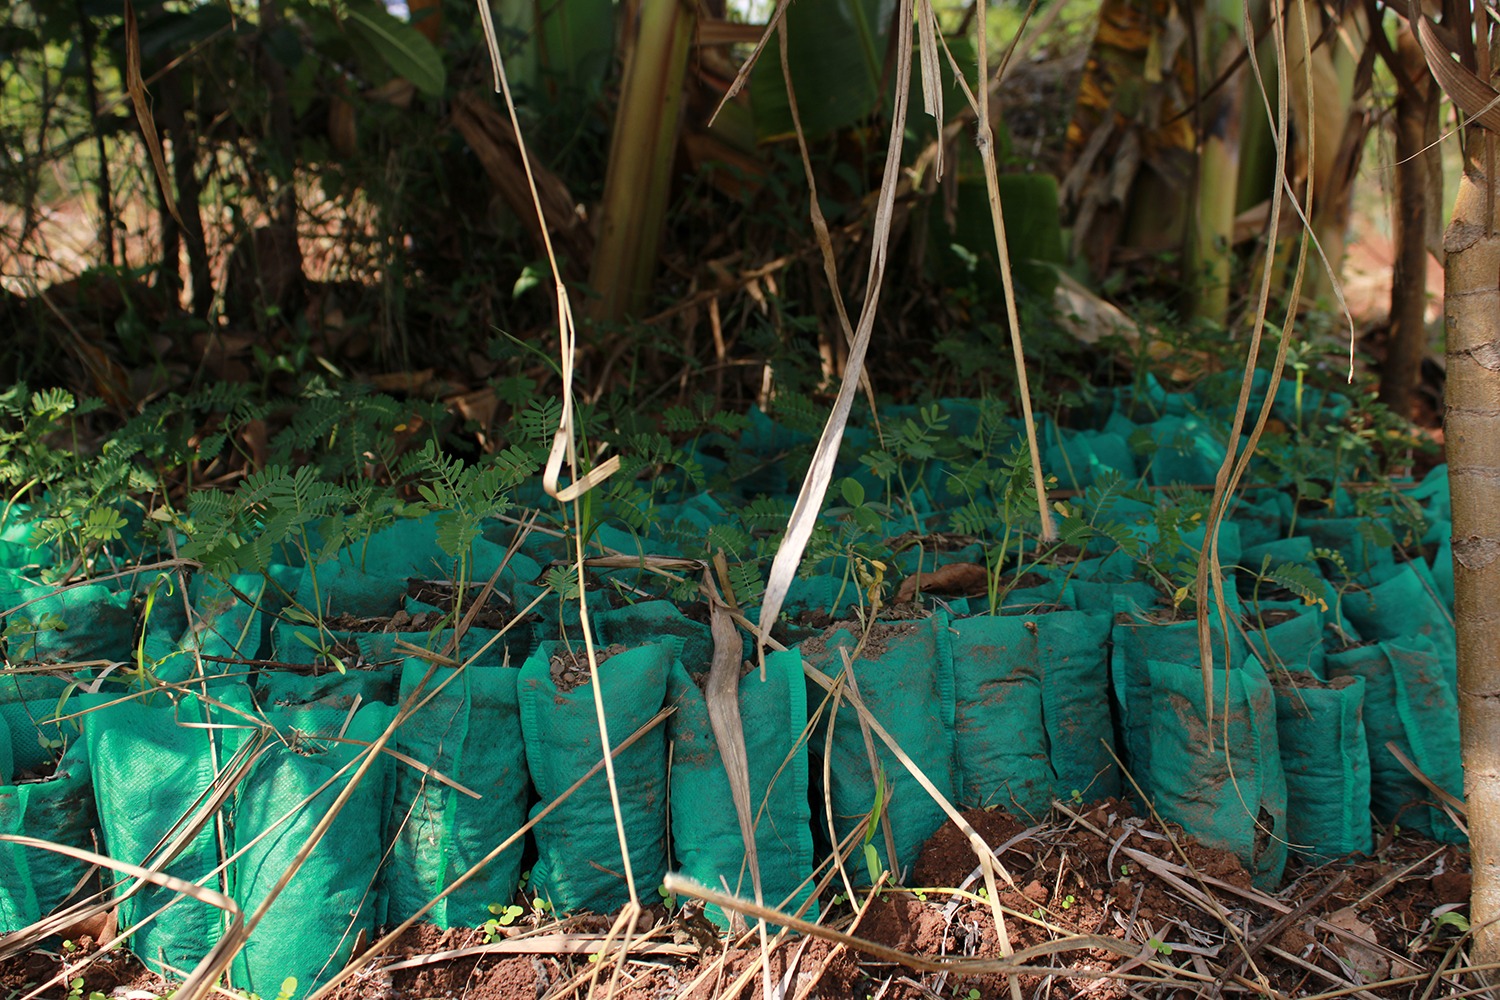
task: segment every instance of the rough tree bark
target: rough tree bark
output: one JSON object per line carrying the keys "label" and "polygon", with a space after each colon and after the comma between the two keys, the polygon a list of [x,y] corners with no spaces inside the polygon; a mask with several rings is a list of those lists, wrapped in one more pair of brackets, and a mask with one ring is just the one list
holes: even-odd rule
{"label": "rough tree bark", "polygon": [[1473,876],[1470,920],[1474,931],[1474,964],[1500,963],[1500,234],[1495,230],[1496,177],[1485,175],[1483,162],[1470,162],[1460,183],[1451,223],[1446,232],[1447,415],[1445,429],[1451,490],[1460,721]]}
{"label": "rough tree bark", "polygon": [[1427,148],[1437,135],[1437,92],[1421,48],[1411,30],[1403,26],[1398,35],[1391,67],[1398,89],[1395,105],[1395,200],[1394,239],[1396,254],[1390,305],[1390,334],[1385,362],[1381,368],[1379,399],[1402,418],[1412,418],[1413,396],[1419,382],[1422,362],[1428,346],[1425,318],[1427,301],[1427,247],[1430,159],[1438,155],[1437,147]]}

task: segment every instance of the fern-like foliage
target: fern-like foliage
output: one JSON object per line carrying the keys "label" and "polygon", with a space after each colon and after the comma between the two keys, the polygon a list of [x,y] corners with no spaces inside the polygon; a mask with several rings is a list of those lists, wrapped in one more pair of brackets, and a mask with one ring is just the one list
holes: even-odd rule
{"label": "fern-like foliage", "polygon": [[1326,611],[1328,606],[1324,596],[1328,584],[1312,567],[1304,563],[1290,562],[1283,562],[1266,568],[1261,574],[1262,578],[1294,594],[1306,604],[1315,605]]}

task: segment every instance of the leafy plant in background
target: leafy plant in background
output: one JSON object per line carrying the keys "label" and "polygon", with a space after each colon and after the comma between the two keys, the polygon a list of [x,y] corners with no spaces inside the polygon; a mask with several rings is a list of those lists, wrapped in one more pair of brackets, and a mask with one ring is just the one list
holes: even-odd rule
{"label": "leafy plant in background", "polygon": [[78,571],[90,568],[96,557],[114,558],[108,546],[120,541],[127,522],[118,507],[130,502],[132,491],[145,492],[155,488],[156,482],[131,462],[132,452],[128,442],[108,442],[98,455],[86,456],[75,435],[75,421],[101,408],[98,400],[80,403],[64,389],[29,392],[23,382],[0,394],[0,482],[7,490],[2,520],[9,523],[18,502],[32,499],[27,517],[37,525],[33,544],[55,548],[57,567],[46,570],[48,578],[66,580]]}
{"label": "leafy plant in background", "polygon": [[929,509],[938,505],[938,498],[931,496],[927,483],[929,465],[935,461],[954,458],[960,454],[959,447],[952,442],[948,432],[949,417],[936,402],[919,408],[917,417],[907,417],[886,428],[884,447],[869,450],[860,456],[860,462],[886,485],[886,504],[895,503],[896,493],[892,481],[894,479],[907,514],[911,517],[919,533],[925,532],[916,498],[925,495]]}
{"label": "leafy plant in background", "polygon": [[442,454],[435,442],[429,441],[408,459],[404,471],[415,480],[416,490],[425,502],[427,511],[438,513],[436,539],[443,551],[458,561],[454,576],[458,589],[455,607],[462,605],[463,592],[471,575],[473,542],[480,537],[484,521],[502,514],[510,508],[510,494],[539,468],[533,456],[515,446],[485,457],[479,462],[467,466],[457,459]]}
{"label": "leafy plant in background", "polygon": [[855,479],[847,477],[839,481],[839,491],[845,505],[828,508],[825,513],[835,526],[819,523],[808,547],[808,562],[816,566],[829,559],[842,561],[842,578],[829,613],[833,614],[842,605],[843,597],[851,582],[855,582],[860,620],[867,628],[880,606],[886,563],[885,523],[889,518],[889,508],[883,504],[866,501],[864,487]]}
{"label": "leafy plant in background", "polygon": [[1281,562],[1273,564],[1271,556],[1267,555],[1263,559],[1260,568],[1247,570],[1253,581],[1251,600],[1256,605],[1260,604],[1262,587],[1267,584],[1284,589],[1307,605],[1316,607],[1325,612],[1329,610],[1326,599],[1323,595],[1325,580],[1308,564],[1297,562]]}

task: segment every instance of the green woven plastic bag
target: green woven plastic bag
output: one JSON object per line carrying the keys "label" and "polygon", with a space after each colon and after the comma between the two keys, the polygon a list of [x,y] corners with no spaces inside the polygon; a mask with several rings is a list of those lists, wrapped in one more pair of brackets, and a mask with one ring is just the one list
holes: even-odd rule
{"label": "green woven plastic bag", "polygon": [[[213,782],[216,764],[226,758],[217,730],[201,728],[202,723],[226,721],[191,695],[176,708],[163,696],[149,703],[137,700],[102,705],[84,715],[84,734],[107,855],[124,862],[149,866],[158,843],[172,836]],[[149,884],[120,901],[116,915],[122,931],[146,920],[132,935],[131,950],[154,971],[191,969],[218,940],[227,923],[218,909]],[[202,879],[215,891],[224,888],[221,878],[209,875],[219,864],[220,856],[211,819],[163,871],[190,882]],[[133,879],[119,879],[121,894],[135,884]]]}
{"label": "green woven plastic bag", "polygon": [[1294,673],[1285,679],[1273,679],[1280,752],[1287,783],[1288,836],[1292,850],[1318,864],[1355,852],[1369,853],[1373,842],[1370,815],[1370,762],[1363,721],[1364,679],[1347,675],[1327,684]]}
{"label": "green woven plastic bag", "polygon": [[709,626],[685,617],[675,605],[667,601],[646,601],[600,612],[595,618],[599,644],[604,645],[620,644],[628,647],[661,640],[670,636],[680,643],[680,659],[690,673],[706,672],[711,664],[713,653],[713,641]]}
{"label": "green woven plastic bag", "polygon": [[1371,771],[1371,810],[1380,822],[1398,821],[1402,827],[1448,842],[1462,842],[1463,836],[1438,807],[1429,804],[1433,796],[1385,746],[1391,742],[1441,788],[1460,798],[1463,794],[1463,776],[1455,695],[1447,682],[1441,652],[1427,636],[1414,636],[1355,647],[1327,656],[1329,678],[1360,676],[1366,682],[1363,714]]}
{"label": "green woven plastic bag", "polygon": [[1215,718],[1212,735],[1206,722],[1203,682],[1197,664],[1148,660],[1151,694],[1149,722],[1152,785],[1146,789],[1161,816],[1180,825],[1201,843],[1233,852],[1239,857],[1257,887],[1270,890],[1278,885],[1286,862],[1287,787],[1279,749],[1275,703],[1268,680],[1257,661],[1248,657],[1238,669],[1213,671]]}
{"label": "green woven plastic bag", "polygon": [[[529,788],[518,696],[518,669],[495,666],[470,666],[455,678],[453,668],[435,668],[422,697],[449,683],[401,726],[395,737],[395,749],[482,796],[476,800],[402,762],[395,765],[394,804],[389,824],[394,842],[386,878],[391,923],[406,920],[526,823]],[[477,926],[486,920],[490,904],[508,904],[516,891],[523,843],[519,840],[475,877],[436,905],[425,919],[442,927]],[[427,671],[426,662],[408,658],[402,671],[401,704],[405,704]]]}
{"label": "green woven plastic bag", "polygon": [[32,602],[3,621],[6,629],[19,627],[25,634],[10,640],[9,658],[13,661],[26,660],[55,663],[73,663],[98,660],[111,661],[127,660],[132,656],[131,643],[135,620],[130,608],[131,594],[128,589],[112,589],[102,584],[90,584],[63,589],[24,584],[4,602]]}
{"label": "green woven plastic bag", "polygon": [[[561,914],[585,908],[604,914],[629,902],[614,811],[605,772],[601,770],[533,828],[539,858],[533,869],[532,887]],[[559,642],[546,642],[521,666],[519,694],[527,763],[540,799],[536,812],[553,802],[603,758],[591,680],[563,691],[554,678],[553,656],[559,657],[557,673],[564,678],[589,675],[581,647],[576,668],[570,651]],[[667,791],[666,726],[659,723],[615,758],[614,766],[623,820],[637,892],[653,893],[666,871]],[[598,667],[611,744],[617,747],[657,714],[665,702],[667,678],[676,655],[675,645],[656,643],[608,655]]]}
{"label": "green woven plastic bag", "polygon": [[[811,894],[812,885],[803,886],[813,869],[806,743],[800,740],[806,721],[806,692],[800,655],[794,650],[767,655],[765,681],[755,669],[740,679],[739,704],[747,751],[751,805],[756,821],[756,841],[764,902],[794,912]],[[679,662],[670,675],[668,697],[677,710],[670,721],[672,845],[679,870],[702,884],[750,898],[753,886],[745,864],[744,841],[703,691]],[[705,915],[722,928],[730,923],[718,906],[708,906]],[[807,918],[816,916],[816,903]]]}
{"label": "green woven plastic bag", "polygon": [[[959,792],[954,746],[954,689],[948,616],[940,611],[925,620],[877,624],[863,652],[853,662],[853,678],[863,704],[950,803]],[[823,711],[808,748],[816,758],[813,773],[821,778],[825,755],[830,781],[824,792],[833,812],[833,837],[841,840],[858,826],[876,803],[876,787],[861,726],[853,707],[841,702],[831,723],[832,705]],[[882,741],[874,739],[875,758],[891,790],[881,812],[890,825],[896,858],[890,858],[884,834],[878,830],[871,841],[882,863],[899,879],[915,862],[925,841],[946,821],[946,814]],[[840,647],[854,653],[858,640],[845,628],[799,645],[804,661],[834,679],[844,670]],[[870,876],[856,854],[849,874],[860,884],[869,884]],[[826,831],[826,812],[814,816],[814,824]],[[822,702],[822,688],[809,688],[810,695]]]}
{"label": "green woven plastic bag", "polygon": [[1318,609],[1300,603],[1284,602],[1262,602],[1248,607],[1245,619],[1245,634],[1253,654],[1260,660],[1271,675],[1304,672],[1321,679],[1325,677],[1325,654],[1322,638],[1324,632],[1323,615]]}
{"label": "green woven plastic bag", "polygon": [[[296,996],[304,996],[344,967],[360,934],[370,935],[377,922],[375,882],[383,851],[382,824],[389,805],[386,780],[390,757],[379,755],[323,836],[265,914],[231,965],[233,986],[266,997],[276,996],[288,976],[297,979]],[[235,790],[232,830],[237,851],[243,850],[234,866],[234,898],[247,916],[259,907],[305,845],[331,805],[352,779],[357,764],[335,777],[362,749],[353,743],[301,741],[290,747],[274,741]],[[357,712],[344,736],[365,745],[376,739],[389,722],[390,708],[373,704]],[[289,717],[272,712],[268,719],[282,729]]]}
{"label": "green woven plastic bag", "polygon": [[[1118,710],[1126,766],[1138,784],[1149,791],[1158,784],[1151,771],[1153,746],[1151,726],[1154,697],[1148,662],[1153,659],[1178,663],[1198,677],[1199,645],[1196,620],[1158,622],[1147,616],[1127,598],[1117,598],[1115,623],[1112,631],[1111,678]],[[1213,657],[1216,670],[1225,668],[1225,645],[1217,611],[1211,607],[1210,614]],[[1238,629],[1230,629],[1228,667],[1239,668],[1249,651]],[[1231,614],[1237,614],[1233,583],[1225,587]]]}
{"label": "green woven plastic bag", "polygon": [[954,620],[951,646],[955,689],[955,745],[962,805],[1000,807],[1019,816],[1039,817],[1045,813],[1054,797],[1070,798],[1074,791],[1095,798],[1119,793],[1118,772],[1108,751],[1114,739],[1108,705],[1107,650],[1110,620],[1106,614],[1064,611],[1032,616],[980,616]]}
{"label": "green woven plastic bag", "polygon": [[[14,784],[10,775],[0,778],[0,834],[28,836],[93,851],[97,820],[86,752],[80,739],[72,744],[46,780]],[[0,844],[0,936],[26,927],[63,904],[87,875],[90,866],[61,854],[36,850],[14,844]],[[35,731],[12,730],[11,737],[23,744],[36,746]],[[5,746],[4,756],[11,756],[10,739],[0,739]]]}
{"label": "green woven plastic bag", "polygon": [[1449,611],[1442,605],[1425,564],[1403,563],[1394,567],[1386,578],[1366,590],[1346,593],[1342,602],[1343,609],[1364,639],[1383,640],[1400,640],[1411,635],[1423,635],[1432,641],[1448,684],[1456,691],[1457,677],[1456,642],[1454,627]]}

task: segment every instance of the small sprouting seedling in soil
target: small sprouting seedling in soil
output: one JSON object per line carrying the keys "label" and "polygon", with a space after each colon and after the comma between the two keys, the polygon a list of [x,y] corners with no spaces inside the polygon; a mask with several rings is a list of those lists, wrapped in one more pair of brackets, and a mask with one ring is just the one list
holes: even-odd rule
{"label": "small sprouting seedling in soil", "polygon": [[321,662],[333,667],[341,674],[345,674],[347,670],[344,659],[335,652],[333,639],[318,619],[299,608],[293,607],[283,612],[288,619],[314,625],[318,628],[318,634],[316,638],[311,637],[302,632],[293,633],[294,637],[314,652]]}
{"label": "small sprouting seedling in soil", "polygon": [[483,924],[480,929],[484,935],[485,944],[493,943],[502,937],[502,928],[511,926],[526,912],[522,906],[513,904],[509,905],[495,903],[488,906],[489,912],[494,915]]}
{"label": "small sprouting seedling in soil", "polygon": [[1127,877],[1132,874],[1132,867],[1127,863],[1122,863],[1120,867],[1120,873],[1122,877]]}
{"label": "small sprouting seedling in soil", "polygon": [[1436,939],[1441,933],[1444,927],[1450,927],[1460,934],[1467,934],[1470,930],[1470,921],[1462,914],[1452,910],[1442,913],[1435,918],[1434,925],[1433,938]]}
{"label": "small sprouting seedling in soil", "polygon": [[1033,910],[1031,915],[1034,919],[1041,920],[1046,918],[1046,911],[1044,907],[1038,907]]}
{"label": "small sprouting seedling in soil", "polygon": [[977,895],[982,899],[988,901],[987,887],[979,887],[977,891]]}
{"label": "small sprouting seedling in soil", "polygon": [[290,1000],[297,990],[298,980],[294,977],[288,977],[283,980],[276,998],[276,1000]]}
{"label": "small sprouting seedling in soil", "polygon": [[1075,788],[1070,791],[1070,798],[1075,806],[1081,806],[1083,803],[1083,796],[1081,790]]}
{"label": "small sprouting seedling in soil", "polygon": [[62,943],[62,947],[65,952],[71,953],[77,950],[77,946],[73,941],[65,939]]}
{"label": "small sprouting seedling in soil", "polygon": [[1074,895],[1068,894],[1062,901],[1060,905],[1063,910],[1068,910],[1075,904],[1076,900]]}
{"label": "small sprouting seedling in soil", "polygon": [[871,813],[863,835],[863,852],[871,884],[878,884],[883,870],[877,850],[873,843],[876,829],[881,818],[885,803],[886,775],[883,766],[879,770],[875,793],[875,798]]}
{"label": "small sprouting seedling in soil", "polygon": [[657,887],[658,896],[662,899],[664,905],[669,909],[674,909],[678,903],[675,894],[670,892],[663,883]]}
{"label": "small sprouting seedling in soil", "polygon": [[838,906],[848,901],[848,896],[842,893],[838,893],[832,898],[831,905]]}
{"label": "small sprouting seedling in soil", "polygon": [[1173,952],[1172,945],[1154,937],[1149,939],[1147,943],[1154,951],[1163,956],[1170,956]]}
{"label": "small sprouting seedling in soil", "polygon": [[[84,981],[82,977],[77,977],[70,981],[66,1000],[85,1000],[83,991]],[[93,991],[87,994],[87,1000],[109,1000],[106,995],[97,991]]]}

